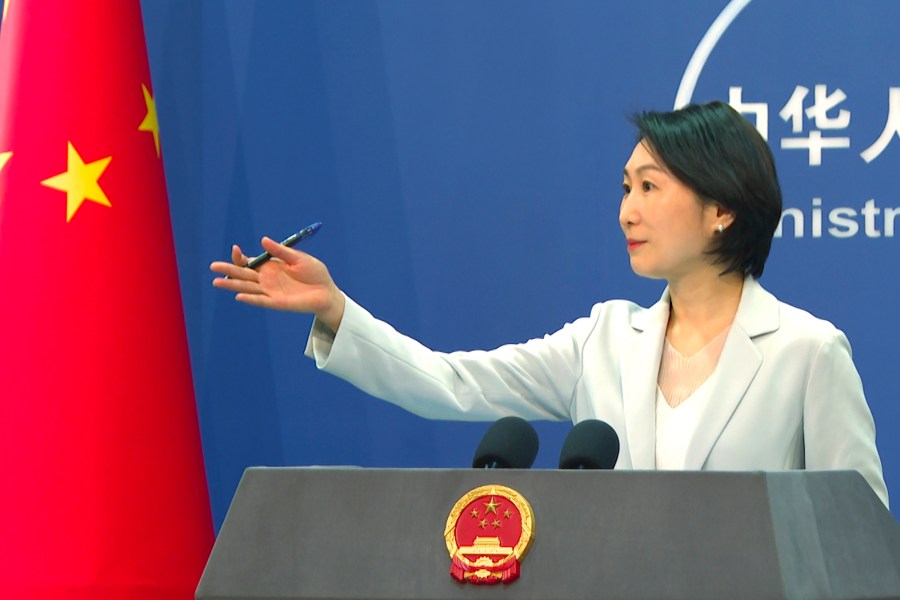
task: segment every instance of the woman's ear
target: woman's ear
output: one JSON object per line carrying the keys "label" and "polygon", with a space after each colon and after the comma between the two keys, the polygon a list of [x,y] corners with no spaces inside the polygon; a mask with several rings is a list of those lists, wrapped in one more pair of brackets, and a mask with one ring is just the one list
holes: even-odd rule
{"label": "woman's ear", "polygon": [[717,203],[714,204],[715,210],[716,222],[722,224],[726,228],[732,225],[735,219],[734,212],[727,209]]}

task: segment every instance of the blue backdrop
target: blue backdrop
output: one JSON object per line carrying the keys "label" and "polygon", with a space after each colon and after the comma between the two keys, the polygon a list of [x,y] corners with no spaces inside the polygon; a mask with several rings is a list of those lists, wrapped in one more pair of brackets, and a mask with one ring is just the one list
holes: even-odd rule
{"label": "blue backdrop", "polygon": [[[326,261],[340,286],[375,314],[438,350],[485,348],[542,335],[587,312],[595,301],[623,297],[648,305],[657,299],[663,284],[632,275],[617,220],[622,168],[636,140],[626,117],[636,110],[669,108],[690,100],[729,99],[765,132],[779,163],[787,211],[762,282],[780,298],[834,322],[849,335],[877,425],[878,443],[895,506],[900,495],[900,427],[894,346],[900,337],[898,266],[900,111],[900,62],[895,25],[900,19],[900,3],[886,0],[786,3],[780,0],[645,0],[640,3],[580,1],[218,1],[144,0],[143,9],[158,110],[206,462],[216,525],[220,525],[246,465],[466,466],[487,424],[427,422],[367,396],[316,369],[302,354],[311,318],[247,308],[211,286],[208,262],[226,257],[233,241],[255,253],[260,236],[282,237],[313,221],[324,221],[323,230],[303,247]],[[542,445],[537,466],[554,467],[568,424],[538,424]]]}

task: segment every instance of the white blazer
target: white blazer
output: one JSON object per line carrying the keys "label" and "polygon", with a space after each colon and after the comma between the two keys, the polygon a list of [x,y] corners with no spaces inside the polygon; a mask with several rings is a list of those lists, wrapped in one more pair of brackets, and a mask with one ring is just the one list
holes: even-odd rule
{"label": "white blazer", "polygon": [[[616,300],[595,304],[589,316],[572,322],[549,336],[488,351],[442,353],[431,350],[376,319],[349,298],[338,334],[315,321],[305,351],[319,366],[367,392],[429,419],[491,420],[513,414],[529,419],[571,420],[602,419],[619,434],[621,449],[616,468],[655,469],[657,377],[670,306],[667,289],[658,303],[647,309],[626,301]],[[745,281],[740,304],[717,365],[711,400],[701,413],[694,436],[688,443],[685,470],[715,470],[854,469],[860,472],[886,506],[889,500],[875,443],[875,427],[845,335],[831,324],[779,301],[750,276]]]}

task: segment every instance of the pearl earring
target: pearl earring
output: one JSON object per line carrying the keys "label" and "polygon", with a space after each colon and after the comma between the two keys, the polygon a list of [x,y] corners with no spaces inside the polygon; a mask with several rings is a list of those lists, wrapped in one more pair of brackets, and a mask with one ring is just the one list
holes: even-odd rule
{"label": "pearl earring", "polygon": [[717,225],[716,231],[720,234],[724,232],[725,230],[725,229],[724,225],[720,223],[720,224]]}

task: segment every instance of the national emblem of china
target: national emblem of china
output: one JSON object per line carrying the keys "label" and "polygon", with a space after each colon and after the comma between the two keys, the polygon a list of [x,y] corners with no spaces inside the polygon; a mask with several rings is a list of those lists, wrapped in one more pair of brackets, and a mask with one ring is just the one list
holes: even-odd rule
{"label": "national emblem of china", "polygon": [[518,578],[520,573],[520,563],[530,547],[534,533],[534,521],[531,507],[525,498],[513,489],[499,485],[485,485],[472,490],[459,499],[450,512],[445,529],[445,540],[452,561],[450,571],[451,576],[461,582],[484,584],[510,583]]}

